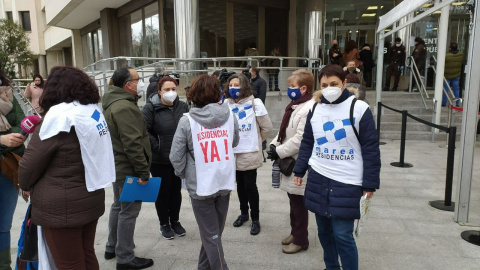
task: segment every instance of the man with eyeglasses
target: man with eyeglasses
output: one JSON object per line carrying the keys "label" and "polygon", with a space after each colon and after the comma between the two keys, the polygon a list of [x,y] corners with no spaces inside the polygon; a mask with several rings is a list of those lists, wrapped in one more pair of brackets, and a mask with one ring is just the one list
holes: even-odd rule
{"label": "man with eyeglasses", "polygon": [[138,183],[144,185],[149,181],[151,159],[152,155],[145,121],[141,112],[137,105],[138,96],[136,92],[144,90],[145,85],[133,68],[120,67],[114,73],[108,91],[103,95],[102,102],[103,111],[111,136],[115,160],[116,180],[113,184],[114,194],[114,201],[111,207],[109,219],[109,234],[104,257],[108,260],[117,257],[116,269],[144,269],[153,265],[153,260],[149,259],[136,257],[134,251],[134,233],[136,220],[141,209],[141,202],[118,202],[127,176],[134,176],[139,178]]}

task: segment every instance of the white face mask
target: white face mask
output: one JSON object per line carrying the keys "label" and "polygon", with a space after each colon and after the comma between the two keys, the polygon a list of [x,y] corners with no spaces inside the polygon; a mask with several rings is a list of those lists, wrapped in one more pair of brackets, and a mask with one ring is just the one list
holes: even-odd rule
{"label": "white face mask", "polygon": [[139,80],[137,86],[137,92],[142,92],[146,91],[146,86],[144,82],[142,81],[144,80]]}
{"label": "white face mask", "polygon": [[175,91],[169,91],[165,93],[162,96],[163,100],[168,103],[174,103],[174,102],[177,97],[177,92]]}
{"label": "white face mask", "polygon": [[321,90],[322,96],[326,99],[331,103],[337,100],[341,95],[343,91],[342,90],[340,87],[327,87]]}
{"label": "white face mask", "polygon": [[402,45],[400,44],[396,44],[396,47],[400,47]]}

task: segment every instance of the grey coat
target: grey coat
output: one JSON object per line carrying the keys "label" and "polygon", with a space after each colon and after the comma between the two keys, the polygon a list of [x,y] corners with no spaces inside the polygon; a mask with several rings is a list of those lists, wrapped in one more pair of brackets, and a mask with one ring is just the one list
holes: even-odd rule
{"label": "grey coat", "polygon": [[[222,190],[210,196],[200,196],[196,194],[197,186],[196,171],[193,148],[191,129],[190,123],[187,116],[183,116],[180,120],[173,140],[169,157],[177,176],[186,180],[185,184],[191,198],[196,199],[203,199],[230,194],[230,190]],[[212,103],[202,108],[197,108],[193,107],[188,114],[198,123],[207,128],[213,128],[225,124],[230,116],[230,110],[227,104]],[[236,118],[234,116],[234,136],[232,146],[234,147],[238,145],[239,139],[238,123]]]}

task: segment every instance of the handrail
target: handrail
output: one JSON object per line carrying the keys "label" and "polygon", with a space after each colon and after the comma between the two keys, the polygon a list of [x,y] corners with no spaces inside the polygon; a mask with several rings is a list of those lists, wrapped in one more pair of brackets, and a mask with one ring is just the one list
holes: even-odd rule
{"label": "handrail", "polygon": [[[419,74],[419,71],[417,66],[414,60],[413,56],[410,56],[410,62],[412,67],[414,68],[413,77],[415,80],[416,84],[419,89],[419,92],[423,102],[425,109],[428,109],[428,107],[426,103],[425,98],[423,95],[425,94],[426,98],[429,99],[431,99],[430,98],[426,90],[423,80],[420,79],[422,78],[417,78],[417,76],[415,75]],[[420,80],[420,84],[419,82]]]}
{"label": "handrail", "polygon": [[33,80],[25,79],[12,79],[13,83],[12,85],[14,90],[15,90],[14,94],[18,100],[23,102],[22,110],[26,116],[34,114],[40,115],[39,114],[29,100],[24,96],[24,92],[20,87],[17,82],[27,81],[30,82]]}

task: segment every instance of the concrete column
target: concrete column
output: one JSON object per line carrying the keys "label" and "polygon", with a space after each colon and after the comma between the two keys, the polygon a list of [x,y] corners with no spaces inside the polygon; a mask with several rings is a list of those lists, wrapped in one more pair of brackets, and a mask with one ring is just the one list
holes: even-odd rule
{"label": "concrete column", "polygon": [[73,66],[80,68],[84,67],[83,59],[82,44],[81,39],[80,30],[76,29],[78,30],[72,30],[72,56]]}
{"label": "concrete column", "polygon": [[38,58],[39,69],[39,73],[42,77],[46,78],[47,76],[47,70],[46,55],[39,55]]}
{"label": "concrete column", "polygon": [[233,7],[234,7],[232,2],[226,2],[226,9],[227,29],[227,56],[230,57],[234,56],[234,11]]}
{"label": "concrete column", "polygon": [[[175,0],[174,3],[175,30],[176,52],[176,58],[200,58],[200,51],[199,18],[199,9],[198,0]],[[190,65],[193,67],[196,65]]]}
{"label": "concrete column", "polygon": [[[450,6],[449,4],[441,9],[441,14],[439,22],[438,33],[438,42],[437,61],[435,83],[435,90],[434,97],[437,101],[435,113],[435,123],[440,124],[441,109],[441,105],[443,93],[444,72],[445,68],[445,61],[447,49],[447,32],[449,20]],[[435,131],[438,132],[438,130]]]}
{"label": "concrete column", "polygon": [[315,58],[319,58],[320,56],[319,52],[322,42],[324,42],[322,39],[323,17],[325,10],[325,0],[307,0],[305,8],[306,13],[305,16],[305,51],[308,57]]}
{"label": "concrete column", "polygon": [[[288,56],[291,57],[296,57],[297,55],[297,4],[297,0],[290,0],[289,18],[288,41]],[[288,61],[288,66],[293,67],[297,66],[297,61]]]}
{"label": "concrete column", "polygon": [[100,23],[102,34],[102,46],[103,44],[102,58],[108,58],[113,57],[121,55],[120,54],[119,30],[118,28],[119,24],[116,9],[106,8],[100,11]]}
{"label": "concrete column", "polygon": [[0,0],[0,19],[6,19],[6,14],[3,0]]}
{"label": "concrete column", "polygon": [[257,32],[258,37],[257,48],[259,52],[259,55],[266,55],[265,52],[265,27],[265,7],[259,6],[258,9],[258,34]]}
{"label": "concrete column", "polygon": [[12,12],[13,21],[18,23],[19,21],[19,16],[16,6],[16,0],[11,0],[11,4]]}
{"label": "concrete column", "polygon": [[164,1],[158,1],[159,19],[159,26],[160,44],[159,57],[164,59],[166,50],[165,33],[165,19],[163,15],[164,13]]}

